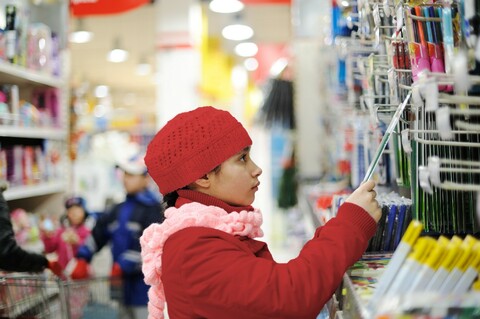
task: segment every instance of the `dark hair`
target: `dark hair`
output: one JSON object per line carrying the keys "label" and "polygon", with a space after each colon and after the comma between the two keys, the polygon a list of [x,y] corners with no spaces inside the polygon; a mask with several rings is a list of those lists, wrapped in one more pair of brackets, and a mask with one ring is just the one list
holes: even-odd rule
{"label": "dark hair", "polygon": [[65,213],[60,219],[63,225],[65,221],[68,221],[68,209],[75,206],[82,208],[84,215],[82,223],[84,223],[88,217],[89,216],[89,212],[87,209],[86,205],[86,201],[83,197],[79,196],[75,196],[68,198],[65,202],[65,207],[67,211]]}
{"label": "dark hair", "polygon": [[[163,205],[165,209],[169,208],[170,207],[174,207],[177,200],[179,196],[176,190],[167,194],[163,195]],[[216,174],[220,171],[221,165],[219,165],[215,167],[211,172],[213,172]],[[190,187],[188,185],[180,189],[190,189]],[[202,178],[206,178],[206,174],[205,176]]]}
{"label": "dark hair", "polygon": [[177,191],[173,191],[163,196],[163,206],[164,204],[165,208],[174,207],[177,199],[178,199],[179,195],[178,195]]}
{"label": "dark hair", "polygon": [[65,208],[67,209],[73,206],[78,206],[82,208],[83,208],[84,211],[87,212],[86,206],[86,202],[84,198],[79,196],[69,197],[65,202]]}

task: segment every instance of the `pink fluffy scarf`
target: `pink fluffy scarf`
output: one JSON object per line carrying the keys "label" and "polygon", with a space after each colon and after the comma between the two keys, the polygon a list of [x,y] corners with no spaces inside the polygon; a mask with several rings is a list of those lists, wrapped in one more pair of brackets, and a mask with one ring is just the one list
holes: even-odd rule
{"label": "pink fluffy scarf", "polygon": [[151,286],[148,293],[149,299],[148,308],[149,314],[148,319],[164,319],[165,298],[163,286],[161,279],[162,273],[162,258],[163,248],[166,241],[171,235],[178,231],[188,227],[207,227],[223,231],[232,235],[245,236],[252,238],[264,236],[260,227],[262,223],[262,215],[259,210],[234,212],[228,213],[223,209],[215,206],[208,206],[195,202],[183,205],[179,208],[171,207],[165,211],[165,221],[161,224],[152,224],[146,229],[140,239],[141,247],[141,253],[143,261],[142,268],[145,278],[145,283]]}

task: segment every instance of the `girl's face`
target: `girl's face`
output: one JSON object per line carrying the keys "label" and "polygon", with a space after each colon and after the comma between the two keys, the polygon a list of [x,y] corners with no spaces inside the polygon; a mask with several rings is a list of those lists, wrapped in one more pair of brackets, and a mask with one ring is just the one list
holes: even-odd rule
{"label": "girl's face", "polygon": [[74,205],[67,209],[67,216],[71,225],[74,226],[80,225],[84,220],[85,216],[85,213],[82,207]]}
{"label": "girl's face", "polygon": [[212,171],[206,175],[209,181],[209,186],[204,192],[225,202],[233,206],[247,206],[252,204],[255,198],[256,193],[260,184],[258,178],[262,172],[261,168],[256,165],[250,157],[250,147],[248,147],[231,157],[221,164],[219,172]]}
{"label": "girl's face", "polygon": [[123,182],[125,190],[127,194],[134,194],[144,190],[148,185],[148,181],[149,183],[148,177],[144,175],[135,175],[124,172],[123,178]]}

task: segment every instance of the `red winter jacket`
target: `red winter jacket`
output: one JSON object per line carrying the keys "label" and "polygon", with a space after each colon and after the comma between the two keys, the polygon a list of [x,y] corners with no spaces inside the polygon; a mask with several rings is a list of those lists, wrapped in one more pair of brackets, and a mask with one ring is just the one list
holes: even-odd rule
{"label": "red winter jacket", "polygon": [[[361,257],[367,247],[369,239],[373,236],[376,230],[376,223],[371,216],[356,204],[346,203],[341,206],[337,215],[325,225],[317,229],[313,238],[306,243],[298,256],[287,263],[275,263],[265,243],[245,237],[234,236],[218,230],[202,227],[192,227],[183,229],[171,235],[165,242],[162,259],[163,273],[162,277],[169,316],[173,319],[191,318],[230,319],[315,318],[338,287],[346,270]],[[212,203],[202,202],[207,205]]]}

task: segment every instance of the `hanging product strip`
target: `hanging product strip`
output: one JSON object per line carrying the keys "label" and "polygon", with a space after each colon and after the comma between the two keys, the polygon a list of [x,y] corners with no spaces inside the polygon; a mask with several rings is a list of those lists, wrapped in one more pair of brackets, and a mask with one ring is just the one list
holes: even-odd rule
{"label": "hanging product strip", "polygon": [[[385,0],[380,1],[359,1],[348,5],[355,7],[351,21],[357,27],[350,38],[342,41],[352,48],[346,58],[346,76],[348,103],[362,115],[369,114],[368,127],[358,127],[356,136],[360,137],[357,154],[352,160],[352,167],[357,166],[364,169],[352,170],[352,180],[360,180],[368,178],[367,167],[378,165],[372,177],[386,186],[410,187],[412,202],[410,218],[416,235],[408,241],[408,231],[398,232],[399,210],[395,213],[394,204],[383,205],[383,217],[379,224],[379,230],[370,244],[369,253],[360,262],[368,263],[375,259],[390,259],[387,255],[374,255],[393,247],[384,235],[392,233],[388,220],[395,221],[394,228],[408,243],[394,242],[394,252],[383,277],[362,282],[360,291],[370,291],[365,294],[373,300],[366,309],[356,309],[354,315],[371,319],[385,314],[388,319],[420,315],[428,319],[436,313],[436,318],[474,317],[480,303],[478,274],[480,270],[480,245],[471,239],[479,234],[480,160],[480,97],[479,67],[480,55],[480,1],[404,1]],[[395,126],[388,146],[383,145],[382,141],[401,104],[410,93],[411,97]],[[391,184],[386,183],[387,179],[379,179],[389,160],[395,168]],[[379,153],[383,153],[379,164],[371,164],[376,160]],[[333,198],[340,205],[345,197]],[[456,304],[451,304],[451,295],[455,295]],[[373,298],[370,289],[364,287],[374,287]],[[399,274],[408,280],[397,279]],[[388,300],[382,299],[385,294]]]}
{"label": "hanging product strip", "polygon": [[[476,76],[466,76],[479,61],[469,60],[467,54],[474,46],[464,44],[462,36],[466,32],[459,21],[465,21],[460,15],[462,6],[455,2],[429,3],[397,3],[395,21],[404,20],[404,26],[397,23],[396,36],[388,37],[392,55],[392,70],[389,75],[391,102],[388,106],[391,111],[395,110],[394,105],[417,84],[426,82],[425,78],[444,78],[437,81],[436,86],[422,84],[427,107],[423,108],[413,107],[408,108],[398,126],[397,138],[392,139],[394,152],[398,185],[411,185],[414,202],[414,216],[424,222],[427,232],[442,234],[474,234],[479,232],[478,221],[476,217],[477,189],[475,185],[479,184],[479,175],[475,170],[466,168],[461,172],[445,172],[441,178],[450,178],[450,190],[444,185],[426,193],[421,186],[425,184],[419,176],[425,176],[423,167],[428,156],[448,154],[448,158],[468,160],[473,162],[478,161],[478,132],[465,130],[460,134],[455,135],[455,142],[446,141],[444,146],[435,141],[443,136],[431,132],[437,129],[438,115],[431,112],[424,112],[432,105],[441,105],[445,108],[476,108],[478,104],[473,95],[477,86]],[[413,148],[401,142],[400,132],[408,130],[410,126],[430,131],[414,140],[413,155],[405,151],[405,147]],[[463,127],[477,125],[479,117],[472,113],[451,113],[450,117],[443,112],[441,116]],[[374,112],[390,111],[375,105]],[[405,57],[405,43],[408,48],[408,58]],[[452,189],[452,183],[457,184],[456,189]],[[397,17],[403,10],[403,18]],[[445,135],[447,130],[440,129]],[[409,61],[410,65],[404,62]]]}
{"label": "hanging product strip", "polygon": [[[347,59],[347,69],[350,69],[350,83],[361,82],[362,95],[350,94],[349,102],[361,109],[370,111],[379,120],[379,112],[396,110],[395,104],[407,95],[425,74],[441,74],[445,72],[455,72],[454,77],[462,79],[458,74],[462,64],[461,55],[455,53],[462,43],[462,33],[460,11],[456,2],[434,3],[429,4],[395,3],[395,10],[391,10],[391,6],[385,1],[381,6],[377,3],[363,3],[363,8],[359,8],[359,17],[370,17],[358,22],[359,29],[350,42],[353,48],[352,52]],[[394,152],[386,152],[395,156],[398,183],[403,186],[411,185],[415,204],[415,217],[426,222],[426,232],[449,233],[478,233],[478,223],[475,217],[475,208],[476,196],[448,190],[446,194],[436,194],[429,198],[421,189],[418,177],[419,168],[428,155],[437,152],[448,153],[450,157],[459,158],[471,156],[473,160],[478,160],[475,151],[461,147],[477,146],[478,134],[461,134],[457,142],[471,143],[452,149],[455,145],[450,145],[448,150],[434,142],[435,138],[433,133],[424,134],[426,138],[416,138],[412,154],[405,152],[400,133],[411,126],[431,131],[436,128],[437,117],[431,113],[420,114],[421,109],[408,107],[398,123],[393,141]],[[426,97],[439,96],[437,103],[448,103],[452,98],[462,99],[455,104],[473,104],[472,97],[456,95],[457,87],[466,86],[458,81],[450,83],[443,81],[438,83],[434,90],[424,93]],[[368,164],[377,161],[377,156],[372,156],[371,145],[387,148],[382,141],[376,141],[377,145],[367,138],[358,147],[363,149],[355,160],[362,161],[361,156]],[[384,72],[386,64],[382,65],[380,39],[384,41],[391,58],[388,62],[392,67],[390,71]],[[462,114],[453,119],[464,126],[476,124],[476,116]],[[475,181],[476,177],[471,174],[467,177],[458,175],[462,182],[466,180]],[[391,21],[396,21],[396,27],[393,32],[388,33],[392,26],[382,25]],[[396,12],[394,19],[386,19],[386,10]],[[387,77],[389,84],[389,96],[383,89]],[[377,125],[376,130],[385,135],[385,126]],[[353,165],[368,176],[371,172],[361,169],[362,165]],[[382,124],[389,123],[388,118],[378,122]],[[463,75],[470,73],[470,68],[465,68]],[[441,205],[443,198],[451,205]],[[369,56],[354,53],[359,52],[366,53],[370,51]],[[394,106],[387,111],[381,106]],[[354,84],[349,90],[356,93]],[[468,90],[475,86],[467,85]]]}

